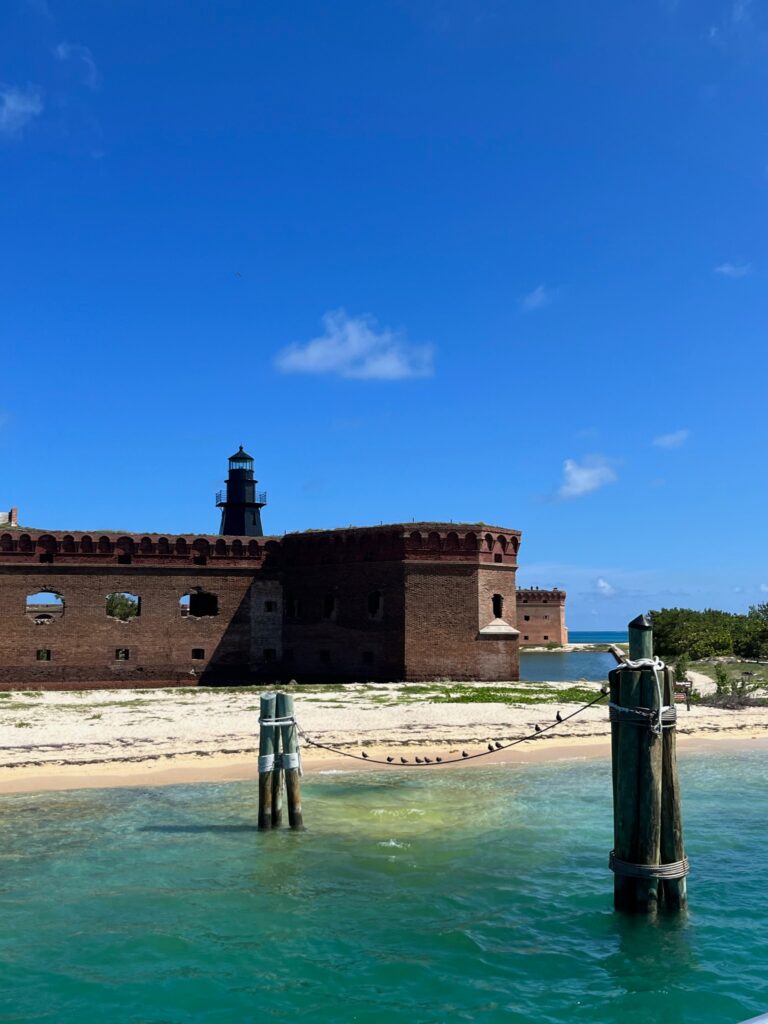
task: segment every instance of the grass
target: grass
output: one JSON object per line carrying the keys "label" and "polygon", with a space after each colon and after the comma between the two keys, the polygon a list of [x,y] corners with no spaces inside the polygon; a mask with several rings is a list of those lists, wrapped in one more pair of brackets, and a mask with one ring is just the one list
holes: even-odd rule
{"label": "grass", "polygon": [[435,703],[496,703],[528,705],[546,703],[571,703],[586,704],[598,696],[597,692],[593,689],[573,685],[563,688],[547,687],[534,689],[513,686],[500,688],[496,687],[460,686],[452,687],[450,692],[433,698]]}
{"label": "grass", "polygon": [[[759,676],[768,681],[768,667],[765,663],[743,662],[736,663],[723,663],[729,674],[738,677],[743,672],[753,672],[756,680]],[[697,661],[690,664],[691,670],[705,675],[713,681],[716,680],[716,670],[718,666],[717,662]]]}

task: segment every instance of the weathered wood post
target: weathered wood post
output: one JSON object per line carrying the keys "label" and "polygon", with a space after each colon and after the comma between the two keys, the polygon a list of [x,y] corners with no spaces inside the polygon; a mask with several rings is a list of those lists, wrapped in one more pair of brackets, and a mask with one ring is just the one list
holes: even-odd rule
{"label": "weathered wood post", "polygon": [[[676,727],[664,729],[663,740],[662,796],[661,821],[661,864],[681,863],[687,865],[684,846],[680,787],[676,753]],[[665,878],[662,883],[664,903],[670,910],[681,910],[687,907],[687,884],[685,875],[677,878]],[[675,689],[674,670],[665,667],[664,696],[665,704],[675,707]]]}
{"label": "weathered wood post", "polygon": [[654,660],[652,625],[644,615],[629,623],[629,659],[616,649],[611,651],[621,663],[610,675],[614,808],[614,850],[610,861],[614,874],[614,904],[617,910],[654,914],[662,897],[670,908],[678,909],[685,905],[687,862],[683,853],[674,727],[675,710],[673,672]]}
{"label": "weathered wood post", "polygon": [[303,829],[300,783],[300,761],[298,743],[298,733],[294,717],[294,700],[293,695],[282,692],[277,693],[277,717],[281,719],[292,719],[287,723],[280,726],[282,745],[282,761],[285,778],[287,808],[289,824],[292,829],[298,830]]}
{"label": "weathered wood post", "polygon": [[[274,747],[275,766],[272,778],[272,807],[271,824],[274,829],[282,825],[282,794],[283,774],[281,756],[281,734],[280,729],[276,727],[273,731],[274,735],[273,741]],[[276,702],[276,709],[279,705],[279,693]]]}
{"label": "weathered wood post", "polygon": [[276,705],[276,693],[268,692],[261,695],[260,700],[260,728],[258,772],[259,776],[259,798],[258,825],[259,829],[270,829],[272,825],[273,791],[273,782],[275,754],[275,727],[272,723],[275,717]]}

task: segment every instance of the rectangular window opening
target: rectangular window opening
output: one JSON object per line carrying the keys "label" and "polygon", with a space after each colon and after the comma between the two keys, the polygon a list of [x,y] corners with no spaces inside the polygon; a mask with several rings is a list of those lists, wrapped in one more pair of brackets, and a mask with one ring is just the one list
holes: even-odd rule
{"label": "rectangular window opening", "polygon": [[36,654],[36,660],[41,661],[51,661],[51,649],[37,649]]}
{"label": "rectangular window opening", "polygon": [[130,658],[130,653],[129,649],[125,648],[117,648],[115,651],[115,660],[120,661],[128,661]]}
{"label": "rectangular window opening", "polygon": [[270,663],[276,661],[277,655],[276,649],[268,649],[263,649],[263,658],[265,662]]}
{"label": "rectangular window opening", "polygon": [[194,648],[191,652],[191,658],[194,660],[204,660],[205,656],[205,650],[200,648]]}
{"label": "rectangular window opening", "polygon": [[264,611],[267,613],[274,613],[276,610],[276,602],[271,600],[266,600],[264,603]]}
{"label": "rectangular window opening", "polygon": [[331,652],[328,650],[321,650],[319,653],[319,659],[322,664],[331,664]]}

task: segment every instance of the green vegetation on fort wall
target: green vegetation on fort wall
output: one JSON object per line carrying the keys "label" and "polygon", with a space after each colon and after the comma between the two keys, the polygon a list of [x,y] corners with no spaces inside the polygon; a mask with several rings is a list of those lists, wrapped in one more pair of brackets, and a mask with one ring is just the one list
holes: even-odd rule
{"label": "green vegetation on fort wall", "polygon": [[663,657],[687,655],[693,660],[715,657],[732,656],[748,659],[764,660],[768,658],[768,603],[751,606],[747,615],[741,615],[710,609],[699,611],[678,608],[655,610],[650,613],[654,632],[654,646],[656,653]]}

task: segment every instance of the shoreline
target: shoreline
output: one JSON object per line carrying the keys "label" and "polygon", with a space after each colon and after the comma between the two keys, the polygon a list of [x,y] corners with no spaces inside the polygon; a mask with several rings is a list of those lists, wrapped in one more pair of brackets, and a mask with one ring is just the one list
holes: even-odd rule
{"label": "shoreline", "polygon": [[[134,761],[119,759],[81,764],[43,764],[0,769],[0,795],[26,794],[83,789],[132,788],[257,780],[256,751],[246,756],[243,752],[187,755],[160,754]],[[609,758],[611,749],[610,736],[557,738],[533,740],[529,746],[502,751],[468,762],[459,761],[453,764],[435,765],[431,770],[459,770],[487,766],[538,764],[572,760]],[[682,758],[712,750],[737,752],[756,745],[768,752],[768,732],[745,727],[723,730],[713,734],[678,734],[678,752]],[[305,747],[302,752],[305,775],[312,776],[327,772],[382,772],[389,766],[368,763]],[[409,745],[388,746],[384,749],[369,747],[371,758],[391,754],[412,753]],[[397,765],[395,771],[413,771],[417,769]]]}

